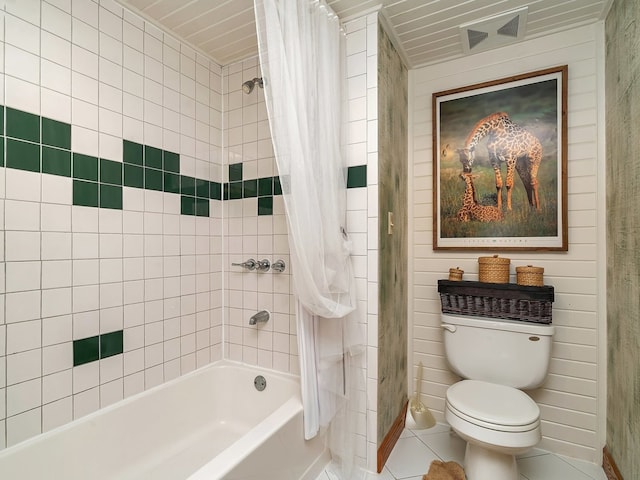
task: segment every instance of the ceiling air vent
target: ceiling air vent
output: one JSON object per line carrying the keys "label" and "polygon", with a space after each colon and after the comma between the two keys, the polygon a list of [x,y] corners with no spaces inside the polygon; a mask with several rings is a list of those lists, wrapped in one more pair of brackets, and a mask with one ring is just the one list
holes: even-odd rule
{"label": "ceiling air vent", "polygon": [[460,25],[460,32],[464,53],[474,53],[492,49],[516,42],[524,38],[528,7],[524,7],[519,9],[514,10],[490,17]]}

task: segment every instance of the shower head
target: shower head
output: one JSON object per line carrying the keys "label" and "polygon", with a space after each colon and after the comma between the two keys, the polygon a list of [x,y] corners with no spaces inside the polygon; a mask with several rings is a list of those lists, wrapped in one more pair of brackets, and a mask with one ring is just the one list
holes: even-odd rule
{"label": "shower head", "polygon": [[246,94],[250,94],[253,90],[254,89],[256,84],[261,88],[263,88],[263,79],[261,78],[257,78],[257,77],[243,83],[242,85],[242,89]]}

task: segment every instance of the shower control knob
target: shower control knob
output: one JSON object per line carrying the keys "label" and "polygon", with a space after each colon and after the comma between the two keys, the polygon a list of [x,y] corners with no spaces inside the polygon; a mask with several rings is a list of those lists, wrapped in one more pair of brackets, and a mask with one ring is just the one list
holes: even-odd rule
{"label": "shower control knob", "polygon": [[232,266],[239,266],[247,270],[251,271],[255,270],[258,264],[254,259],[251,258],[246,261],[241,263],[232,263]]}
{"label": "shower control knob", "polygon": [[276,272],[280,273],[284,271],[286,266],[285,267],[285,263],[283,260],[279,259],[271,265],[271,268]]}
{"label": "shower control knob", "polygon": [[262,260],[257,262],[257,263],[256,267],[258,271],[263,271],[265,272],[269,270],[271,265],[268,259],[264,259]]}

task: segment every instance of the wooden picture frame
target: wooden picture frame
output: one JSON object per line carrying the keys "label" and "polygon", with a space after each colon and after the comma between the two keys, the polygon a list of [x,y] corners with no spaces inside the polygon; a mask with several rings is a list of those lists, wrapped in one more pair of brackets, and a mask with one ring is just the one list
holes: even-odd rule
{"label": "wooden picture frame", "polygon": [[449,90],[433,93],[433,250],[486,250],[499,251],[522,250],[568,251],[567,206],[567,65]]}

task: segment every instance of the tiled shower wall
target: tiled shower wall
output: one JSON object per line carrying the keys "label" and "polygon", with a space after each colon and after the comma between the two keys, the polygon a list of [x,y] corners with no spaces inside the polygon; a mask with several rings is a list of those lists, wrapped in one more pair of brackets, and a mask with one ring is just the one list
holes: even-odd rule
{"label": "tiled shower wall", "polygon": [[[297,344],[287,230],[262,90],[257,87],[249,96],[241,92],[242,82],[261,75],[256,58],[222,68],[110,0],[8,0],[0,25],[3,107],[2,147],[8,152],[0,174],[4,252],[0,288],[0,448],[13,444],[223,357],[293,373],[298,371]],[[359,414],[358,462],[374,470],[376,457],[377,235],[377,13],[347,25],[348,72],[348,210],[347,226],[353,242],[361,322],[369,324],[367,359],[356,403]],[[251,258],[285,261],[286,272],[248,272],[231,265]],[[273,314],[267,324],[249,327],[248,318],[262,308]]]}
{"label": "tiled shower wall", "polygon": [[2,111],[2,167],[0,171],[0,242],[0,448],[11,445],[199,367],[222,356],[222,281],[221,268],[222,196],[222,69],[200,54],[109,0],[7,0],[0,18],[0,84]]}

